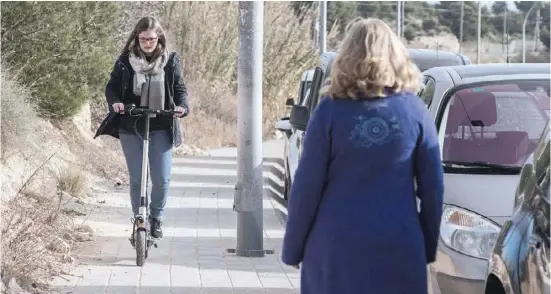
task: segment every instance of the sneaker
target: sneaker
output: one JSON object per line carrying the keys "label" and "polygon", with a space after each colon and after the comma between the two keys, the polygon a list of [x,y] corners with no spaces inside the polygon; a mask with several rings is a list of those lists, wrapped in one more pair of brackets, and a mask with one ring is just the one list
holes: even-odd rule
{"label": "sneaker", "polygon": [[150,225],[151,235],[153,238],[160,239],[163,237],[162,227],[162,223],[159,219],[151,217],[150,220]]}

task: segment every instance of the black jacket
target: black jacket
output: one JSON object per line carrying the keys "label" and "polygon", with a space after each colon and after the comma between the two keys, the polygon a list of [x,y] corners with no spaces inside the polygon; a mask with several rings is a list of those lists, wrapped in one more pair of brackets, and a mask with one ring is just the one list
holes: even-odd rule
{"label": "black jacket", "polygon": [[[115,103],[122,103],[126,105],[133,103],[139,105],[133,100],[137,97],[128,97],[127,90],[132,87],[134,72],[130,64],[128,55],[121,55],[117,60],[110,75],[110,79],[105,88],[105,95],[109,109],[109,113],[103,121],[96,132],[94,139],[101,135],[110,135],[119,139],[119,128],[121,121],[121,115],[114,112],[112,105]],[[176,106],[180,106],[186,109],[186,117],[189,113],[190,109],[187,94],[187,89],[182,76],[182,71],[180,58],[177,53],[172,52],[165,67],[165,88],[166,90],[165,97],[168,97],[165,107],[167,109],[172,109]],[[182,139],[180,125],[177,119],[173,119],[171,128],[173,145],[177,147],[182,143]]]}

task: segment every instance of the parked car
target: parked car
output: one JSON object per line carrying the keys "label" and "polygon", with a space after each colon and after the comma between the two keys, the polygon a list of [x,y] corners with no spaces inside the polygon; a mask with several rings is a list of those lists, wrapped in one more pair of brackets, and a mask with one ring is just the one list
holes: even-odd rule
{"label": "parked car", "polygon": [[[331,65],[337,54],[336,52],[327,52],[320,57],[320,66],[308,71],[303,74],[299,90],[298,102],[296,105],[302,106],[303,115],[309,115],[315,108],[319,101],[319,94],[322,84],[330,74]],[[303,137],[303,130],[306,126],[298,127],[293,127],[289,120],[289,116],[280,119],[276,124],[275,128],[286,134],[284,151],[285,167],[285,178],[283,198],[287,200],[300,156]],[[411,58],[421,71],[435,66],[454,65],[467,65],[472,63],[466,56],[446,51],[423,49],[413,49],[409,48],[408,52]],[[286,106],[291,106],[295,105],[295,100],[291,98],[286,101]],[[311,86],[306,89],[305,83]],[[312,80],[305,82],[309,77]],[[314,99],[309,99],[310,95]]]}
{"label": "parked car", "polygon": [[550,185],[550,147],[551,143],[550,128],[548,123],[541,140],[536,149],[522,168],[520,179],[515,195],[515,213],[504,223],[490,257],[484,293],[489,294],[550,294],[550,241],[550,197],[549,193]]}
{"label": "parked car", "polygon": [[425,102],[436,123],[438,130],[445,174],[444,210],[441,226],[437,260],[429,266],[430,287],[433,294],[483,293],[489,256],[502,226],[512,214],[514,207],[514,194],[522,166],[533,152],[549,119],[549,97],[550,69],[549,64],[482,64],[465,66],[437,67],[423,72],[424,87],[418,94]]}
{"label": "parked car", "polygon": [[[286,107],[291,108],[296,104],[301,105],[308,105],[308,99],[312,83],[315,70],[311,69],[304,72],[301,77],[297,99],[291,98],[287,99],[286,103]],[[286,175],[288,170],[287,166],[288,156],[292,162],[298,161],[297,153],[288,153],[293,148],[289,148],[289,144],[296,141],[293,136],[293,129],[289,122],[289,116],[287,116],[282,118],[277,122],[275,127],[277,129],[285,134],[284,157],[285,159]],[[285,188],[283,197],[286,202],[287,196],[289,192],[290,186],[290,182],[285,182]]]}

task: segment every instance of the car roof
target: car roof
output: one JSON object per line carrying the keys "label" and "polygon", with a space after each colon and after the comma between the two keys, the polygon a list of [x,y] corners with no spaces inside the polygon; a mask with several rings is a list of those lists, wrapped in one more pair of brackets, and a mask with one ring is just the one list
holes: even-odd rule
{"label": "car roof", "polygon": [[452,66],[446,67],[446,70],[450,72],[455,72],[460,79],[460,81],[456,81],[456,84],[478,81],[491,80],[495,78],[506,79],[517,79],[520,75],[524,78],[539,78],[546,75],[548,79],[551,73],[550,64],[548,63],[493,63],[491,64],[480,64],[464,66]]}
{"label": "car roof", "polygon": [[470,60],[465,56],[453,52],[447,51],[427,49],[422,49],[408,48],[408,53],[413,62],[416,64],[421,72],[433,67],[442,66],[453,66],[471,64]]}
{"label": "car roof", "polygon": [[[459,66],[471,64],[470,60],[466,56],[452,52],[439,50],[408,48],[408,53],[413,62],[416,64],[421,72],[433,67],[450,66]],[[324,53],[321,57],[321,68],[325,71],[332,66],[331,64],[337,55],[337,52],[333,51],[329,51]]]}

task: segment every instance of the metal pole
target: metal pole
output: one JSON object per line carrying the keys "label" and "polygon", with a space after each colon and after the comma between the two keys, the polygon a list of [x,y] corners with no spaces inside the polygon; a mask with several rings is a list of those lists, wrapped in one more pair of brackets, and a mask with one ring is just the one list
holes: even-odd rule
{"label": "metal pole", "polygon": [[313,35],[312,42],[313,40],[313,47],[312,47],[314,50],[319,48],[320,36],[320,32],[319,34],[320,28],[320,19],[318,18],[314,20],[312,25]]}
{"label": "metal pole", "polygon": [[531,12],[536,6],[538,3],[539,2],[534,2],[533,6],[530,8],[525,17],[523,22],[522,39],[522,62],[525,63],[526,59],[526,35],[525,37],[526,31],[526,26],[528,18]]}
{"label": "metal pole", "polygon": [[460,22],[460,28],[459,45],[459,53],[462,53],[463,32],[464,11],[464,1],[461,1],[461,5]]}
{"label": "metal pole", "polygon": [[397,1],[396,12],[396,33],[400,38],[401,36],[401,1]]}
{"label": "metal pole", "polygon": [[401,18],[401,25],[400,29],[401,37],[404,37],[404,33],[405,15],[405,1],[400,1],[401,11],[400,16],[401,14],[400,20]]}
{"label": "metal pole", "polygon": [[238,160],[237,169],[238,181],[234,201],[234,207],[237,212],[237,237],[236,256],[264,257],[263,238],[264,233],[263,226],[263,177],[262,136],[262,111],[263,55],[263,16],[264,10],[263,1],[240,1],[238,5],[239,15],[239,43],[238,66],[238,117],[237,121],[238,127]]}
{"label": "metal pole", "polygon": [[327,26],[327,2],[325,1],[319,1],[320,7],[320,55],[322,55],[326,52],[327,46],[326,42]]}
{"label": "metal pole", "polygon": [[540,33],[540,11],[539,7],[536,11],[536,20],[534,38],[534,52],[537,52],[538,50],[539,39]]}
{"label": "metal pole", "polygon": [[478,16],[477,35],[477,64],[480,64],[481,48],[481,10],[482,6],[481,1],[478,1]]}
{"label": "metal pole", "polygon": [[504,10],[503,23],[503,46],[502,50],[504,53],[506,49],[506,45],[505,42],[507,42],[507,9],[505,6]]}

